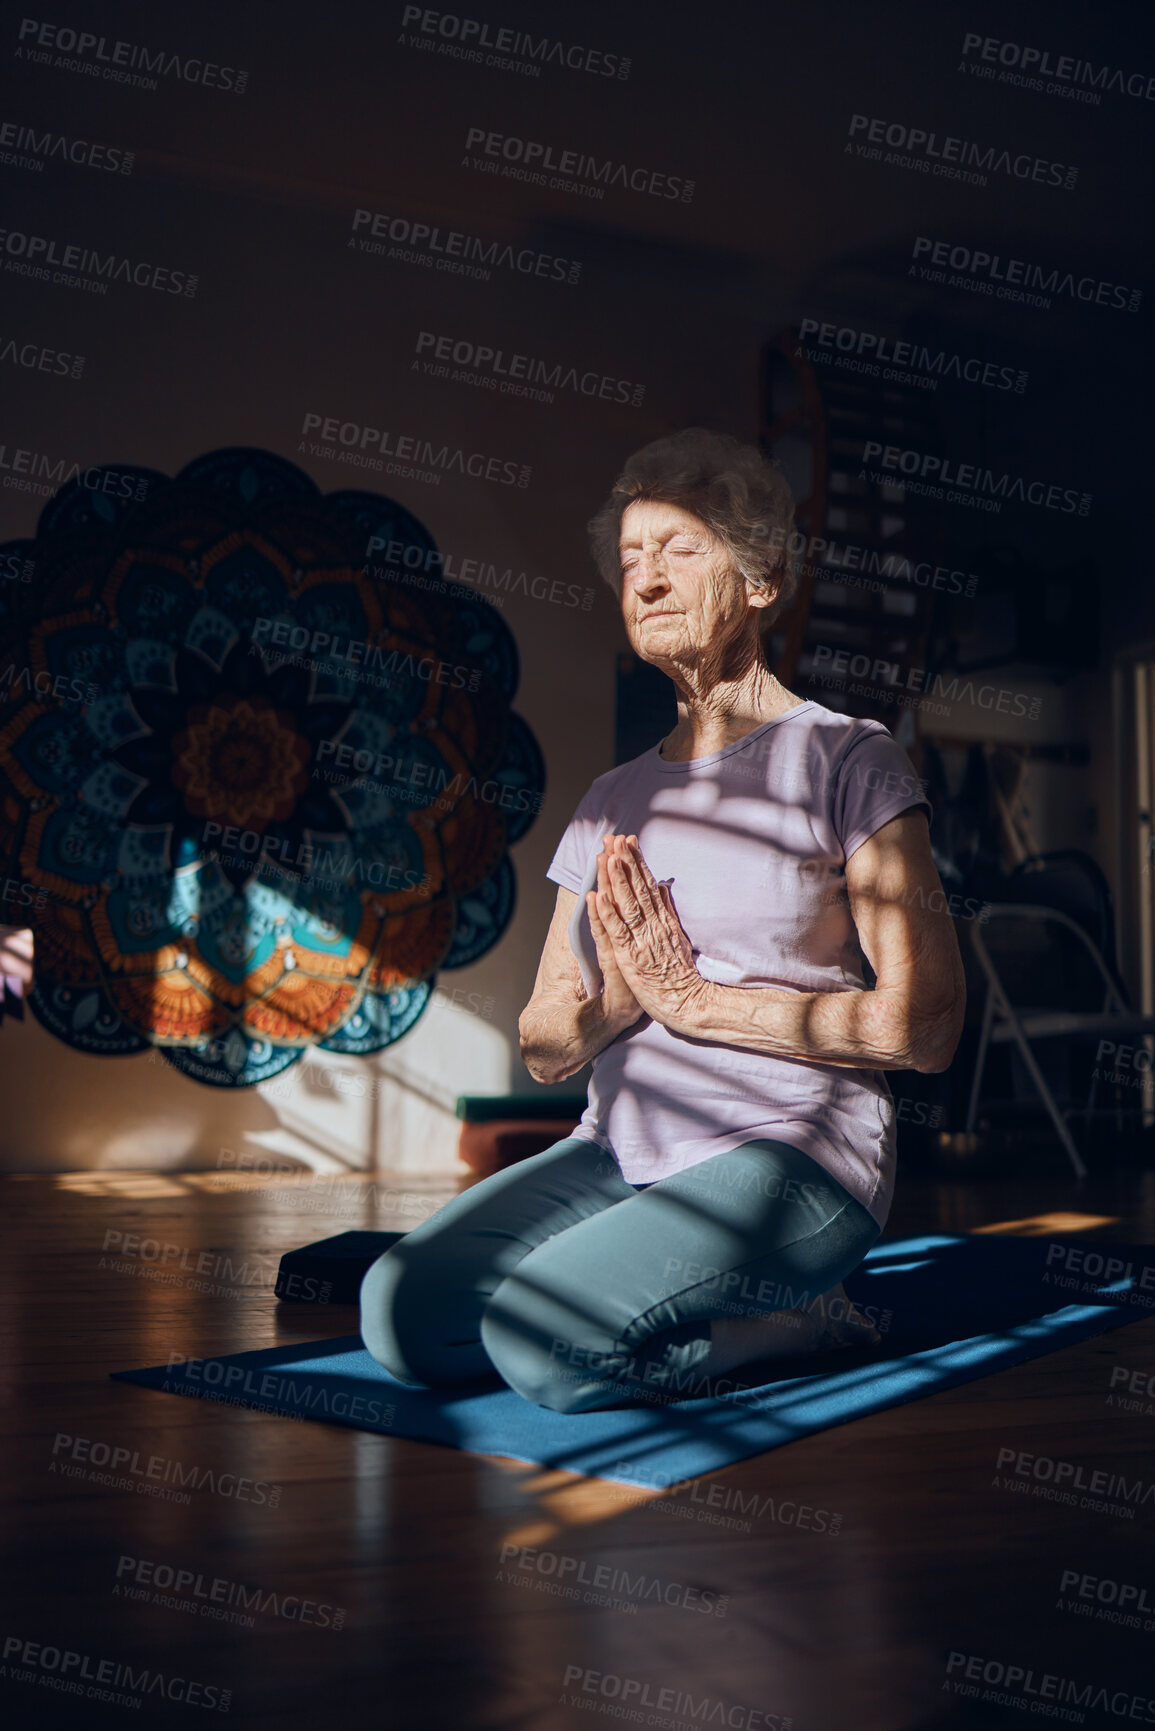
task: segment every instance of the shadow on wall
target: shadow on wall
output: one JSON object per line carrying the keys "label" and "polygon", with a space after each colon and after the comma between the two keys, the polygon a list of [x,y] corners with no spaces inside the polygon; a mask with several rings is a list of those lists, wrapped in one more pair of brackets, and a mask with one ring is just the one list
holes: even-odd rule
{"label": "shadow on wall", "polygon": [[6,1022],[0,1038],[4,1109],[0,1117],[0,1172],[255,1169],[270,1158],[322,1173],[388,1170],[463,1173],[457,1155],[456,1097],[461,1093],[504,1093],[510,1091],[511,1049],[506,1033],[448,998],[435,996],[422,1018],[399,1043],[371,1059],[344,1058],[315,1049],[270,1083],[249,1089],[219,1089],[192,1082],[154,1053],[120,1059],[88,1057],[56,1041],[33,1017]]}

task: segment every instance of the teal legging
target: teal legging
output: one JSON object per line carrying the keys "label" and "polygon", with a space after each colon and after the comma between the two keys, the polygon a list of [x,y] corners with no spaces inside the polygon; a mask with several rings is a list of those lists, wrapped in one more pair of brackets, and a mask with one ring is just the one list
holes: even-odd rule
{"label": "teal legging", "polygon": [[569,1413],[712,1393],[694,1369],[709,1355],[711,1318],[768,1312],[813,1302],[857,1267],[881,1231],[874,1218],[810,1157],[780,1141],[753,1141],[639,1189],[625,1181],[615,1160],[589,1139],[570,1137],[460,1193],[378,1259],[366,1274],[360,1293],[362,1338],[372,1356],[402,1382],[420,1386],[460,1386],[498,1374],[511,1388],[538,1405]]}

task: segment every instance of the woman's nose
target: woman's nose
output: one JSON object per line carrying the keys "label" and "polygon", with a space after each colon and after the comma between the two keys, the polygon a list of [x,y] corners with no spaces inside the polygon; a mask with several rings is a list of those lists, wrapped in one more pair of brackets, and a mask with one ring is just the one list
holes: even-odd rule
{"label": "woman's nose", "polygon": [[642,548],[642,555],[635,564],[632,573],[634,587],[641,592],[656,585],[664,584],[666,580],[665,561],[659,546],[652,548]]}

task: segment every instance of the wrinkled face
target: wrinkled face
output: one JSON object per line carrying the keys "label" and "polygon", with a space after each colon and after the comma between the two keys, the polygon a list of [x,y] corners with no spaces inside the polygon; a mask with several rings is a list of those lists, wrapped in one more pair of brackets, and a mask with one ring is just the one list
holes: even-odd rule
{"label": "wrinkled face", "polygon": [[632,648],[645,662],[725,663],[749,639],[753,610],[768,605],[772,597],[754,588],[735,570],[725,546],[699,518],[677,505],[648,501],[631,503],[623,515],[619,542],[622,574],[621,603],[624,623]]}

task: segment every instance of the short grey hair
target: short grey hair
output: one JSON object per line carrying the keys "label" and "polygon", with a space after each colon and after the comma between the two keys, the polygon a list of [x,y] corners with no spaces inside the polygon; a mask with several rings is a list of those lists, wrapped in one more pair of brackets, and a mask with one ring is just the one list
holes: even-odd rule
{"label": "short grey hair", "polygon": [[759,612],[759,628],[764,641],[768,627],[791,602],[798,586],[794,560],[788,550],[793,541],[795,505],[791,489],[779,466],[758,447],[726,434],[697,426],[654,440],[631,455],[615,481],[608,498],[587,526],[594,560],[605,582],[621,597],[620,539],[622,518],[631,503],[651,501],[677,505],[699,518],[725,546],[736,573],[760,589],[775,589],[775,602]]}

